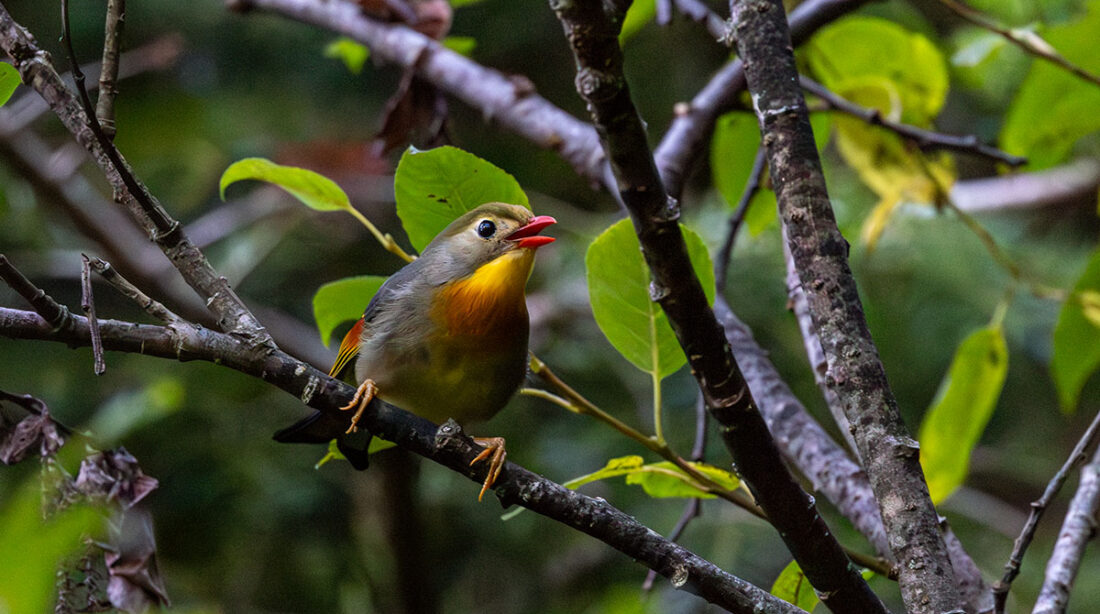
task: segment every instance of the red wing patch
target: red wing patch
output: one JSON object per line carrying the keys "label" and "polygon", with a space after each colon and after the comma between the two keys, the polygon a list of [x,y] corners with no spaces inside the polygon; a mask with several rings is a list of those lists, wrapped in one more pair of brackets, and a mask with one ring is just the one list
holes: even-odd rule
{"label": "red wing patch", "polygon": [[360,339],[363,329],[364,321],[361,317],[350,329],[343,339],[339,348],[337,359],[330,370],[329,375],[337,378],[341,377],[345,369],[359,352]]}

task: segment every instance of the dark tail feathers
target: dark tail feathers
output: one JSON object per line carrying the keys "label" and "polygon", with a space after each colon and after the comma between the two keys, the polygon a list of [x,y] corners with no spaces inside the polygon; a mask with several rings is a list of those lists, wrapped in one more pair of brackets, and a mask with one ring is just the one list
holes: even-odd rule
{"label": "dark tail feathers", "polygon": [[347,422],[326,413],[318,411],[296,423],[275,433],[273,437],[276,441],[283,443],[297,443],[324,444],[334,439],[337,441],[337,447],[356,470],[366,470],[369,465],[369,455],[368,450],[373,436],[364,429],[352,434],[345,434]]}

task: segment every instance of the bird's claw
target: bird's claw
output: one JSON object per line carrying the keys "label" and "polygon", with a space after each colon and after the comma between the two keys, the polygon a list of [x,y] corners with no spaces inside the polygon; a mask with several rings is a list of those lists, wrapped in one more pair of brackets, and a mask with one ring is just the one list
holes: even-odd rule
{"label": "bird's claw", "polygon": [[351,434],[359,431],[358,423],[369,404],[377,393],[378,389],[374,381],[370,379],[366,379],[361,383],[352,399],[347,405],[340,407],[341,411],[346,411],[357,408],[351,419],[350,425],[345,434]]}
{"label": "bird's claw", "polygon": [[473,438],[475,442],[484,446],[484,450],[470,462],[471,466],[488,458],[490,459],[486,477],[477,499],[481,501],[486,491],[494,484],[500,473],[506,460],[505,439],[500,437],[492,438]]}

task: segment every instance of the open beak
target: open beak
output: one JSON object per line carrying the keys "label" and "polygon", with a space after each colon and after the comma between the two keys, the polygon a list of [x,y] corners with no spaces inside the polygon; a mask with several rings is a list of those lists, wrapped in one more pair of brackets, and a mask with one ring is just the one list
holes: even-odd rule
{"label": "open beak", "polygon": [[528,248],[533,249],[552,242],[556,239],[552,237],[537,235],[545,228],[557,222],[552,216],[537,216],[529,220],[527,224],[517,229],[505,237],[506,240],[515,241],[518,248]]}

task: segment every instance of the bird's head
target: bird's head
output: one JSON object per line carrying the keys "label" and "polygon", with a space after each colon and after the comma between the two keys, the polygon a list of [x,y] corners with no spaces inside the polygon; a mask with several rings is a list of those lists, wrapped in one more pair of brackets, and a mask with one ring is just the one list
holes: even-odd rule
{"label": "bird's head", "polygon": [[485,265],[509,254],[519,257],[517,263],[524,262],[529,270],[534,250],[543,245],[553,242],[555,238],[538,235],[542,230],[557,221],[549,216],[536,216],[525,207],[497,202],[484,204],[466,213],[455,220],[426,247],[421,257],[431,261],[436,274],[440,274],[449,281],[468,277]]}

